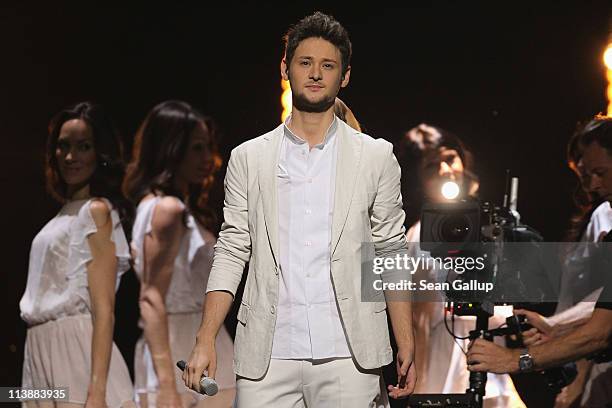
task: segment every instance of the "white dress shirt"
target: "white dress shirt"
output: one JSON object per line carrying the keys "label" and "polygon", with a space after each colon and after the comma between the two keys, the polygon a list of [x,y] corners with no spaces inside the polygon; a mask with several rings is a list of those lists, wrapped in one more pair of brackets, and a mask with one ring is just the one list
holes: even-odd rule
{"label": "white dress shirt", "polygon": [[280,257],[281,270],[276,324],[273,341],[272,358],[281,359],[321,359],[351,356],[346,338],[339,315],[331,279],[331,234],[337,155],[337,143],[336,139],[337,119],[333,120],[322,143],[310,148],[308,143],[291,132],[287,126],[291,118],[285,121],[284,136],[281,143],[277,175]]}

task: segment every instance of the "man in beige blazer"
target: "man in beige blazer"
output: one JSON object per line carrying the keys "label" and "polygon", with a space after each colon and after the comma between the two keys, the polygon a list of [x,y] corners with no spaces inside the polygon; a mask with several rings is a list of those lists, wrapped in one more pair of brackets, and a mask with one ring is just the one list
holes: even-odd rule
{"label": "man in beige blazer", "polygon": [[376,140],[351,128],[333,115],[333,104],[339,89],[349,85],[351,46],[346,30],[330,16],[318,12],[302,20],[287,33],[285,56],[281,63],[281,76],[291,84],[293,107],[291,116],[275,130],[240,145],[232,151],[225,180],[224,222],[215,249],[214,261],[207,286],[203,320],[195,346],[183,376],[188,387],[195,388],[204,372],[214,378],[216,369],[215,338],[229,310],[247,262],[249,266],[244,293],[238,313],[234,367],[237,378],[236,406],[241,407],[312,407],[331,406],[369,407],[388,405],[387,395],[381,386],[380,367],[392,362],[386,313],[388,307],[398,347],[398,383],[387,388],[393,398],[403,398],[412,393],[416,380],[410,302],[385,302],[385,295],[381,291],[365,302],[361,292],[362,244],[373,246],[377,256],[394,256],[407,250],[400,187],[400,169],[389,143],[381,139]]}

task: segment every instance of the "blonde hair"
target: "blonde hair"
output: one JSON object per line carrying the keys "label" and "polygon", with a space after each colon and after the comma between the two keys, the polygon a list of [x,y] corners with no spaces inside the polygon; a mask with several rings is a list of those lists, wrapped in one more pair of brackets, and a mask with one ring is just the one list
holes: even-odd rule
{"label": "blonde hair", "polygon": [[362,131],[361,127],[355,116],[351,110],[340,98],[336,97],[334,105],[334,111],[335,115],[354,129],[360,132]]}

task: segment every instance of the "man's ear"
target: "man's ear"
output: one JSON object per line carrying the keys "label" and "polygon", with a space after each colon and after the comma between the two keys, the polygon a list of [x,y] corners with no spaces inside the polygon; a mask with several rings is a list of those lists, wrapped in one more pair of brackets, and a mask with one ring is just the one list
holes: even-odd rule
{"label": "man's ear", "polygon": [[349,82],[350,76],[351,68],[352,67],[348,66],[346,72],[343,74],[341,83],[340,87],[343,88],[347,86]]}
{"label": "man's ear", "polygon": [[289,74],[288,69],[289,69],[285,59],[284,57],[281,61],[280,66],[281,75],[282,79],[288,81],[289,79]]}

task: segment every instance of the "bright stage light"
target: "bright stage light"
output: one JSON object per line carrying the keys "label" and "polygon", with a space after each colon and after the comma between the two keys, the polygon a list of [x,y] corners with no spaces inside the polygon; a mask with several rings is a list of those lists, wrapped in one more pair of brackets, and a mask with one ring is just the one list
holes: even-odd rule
{"label": "bright stage light", "polygon": [[608,70],[612,70],[612,43],[610,43],[604,52],[603,56],[603,60],[605,65]]}
{"label": "bright stage light", "polygon": [[607,73],[606,76],[608,80],[608,84],[606,92],[607,100],[608,98],[607,116],[612,116],[612,42],[609,43],[607,48],[604,52],[603,57],[603,61],[607,69]]}
{"label": "bright stage light", "polygon": [[281,86],[283,90],[281,97],[281,103],[283,110],[281,116],[281,121],[285,121],[286,117],[291,113],[292,107],[292,97],[290,85],[289,81],[281,80]]}
{"label": "bright stage light", "polygon": [[460,190],[458,184],[452,181],[449,181],[444,183],[441,189],[441,192],[444,198],[448,200],[452,200],[458,197]]}

